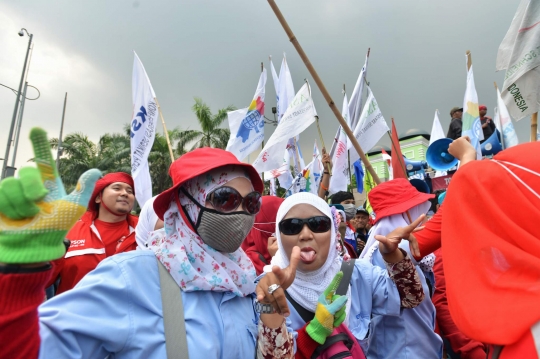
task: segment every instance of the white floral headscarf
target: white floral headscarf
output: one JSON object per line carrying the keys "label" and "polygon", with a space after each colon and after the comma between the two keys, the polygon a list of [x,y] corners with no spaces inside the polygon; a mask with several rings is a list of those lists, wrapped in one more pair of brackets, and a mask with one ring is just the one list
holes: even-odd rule
{"label": "white floral headscarf", "polygon": [[[247,296],[255,291],[255,283],[256,273],[253,264],[241,248],[232,253],[224,253],[217,251],[203,242],[199,235],[192,230],[180,214],[176,200],[165,213],[164,218],[165,231],[157,231],[152,233],[148,242],[148,246],[157,256],[183,291],[208,291],[231,292],[238,296]],[[232,165],[214,169],[188,181],[182,187],[204,207],[207,194],[235,178],[242,177],[249,179],[249,175],[242,169]],[[184,207],[192,222],[196,224],[200,209],[180,190],[178,194],[180,205]]]}

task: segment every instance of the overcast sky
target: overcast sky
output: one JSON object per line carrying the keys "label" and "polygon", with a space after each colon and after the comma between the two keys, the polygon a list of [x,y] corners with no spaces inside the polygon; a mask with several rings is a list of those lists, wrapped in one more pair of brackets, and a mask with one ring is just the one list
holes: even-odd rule
{"label": "overcast sky", "polygon": [[[64,94],[68,91],[68,98],[64,134],[79,131],[96,140],[104,133],[119,132],[132,116],[131,81],[134,49],[142,60],[160,103],[168,128],[198,129],[197,121],[191,110],[194,96],[202,97],[214,111],[231,104],[239,108],[249,106],[257,84],[262,61],[269,70],[268,56],[272,55],[278,73],[283,53],[286,53],[296,90],[300,89],[304,78],[312,79],[265,0],[163,0],[19,1],[1,0],[0,6],[0,83],[17,89],[29,38],[16,35],[22,26],[34,35],[35,44],[27,80],[42,92],[38,101],[26,101],[21,141],[16,167],[23,165],[33,155],[27,137],[31,127],[40,126],[46,129],[51,137],[57,137],[60,127]],[[493,81],[502,86],[504,74],[494,72],[497,51],[517,8],[519,0],[417,0],[413,1],[321,0],[277,0],[280,8],[336,103],[341,108],[343,83],[350,96],[369,46],[371,51],[368,75],[372,90],[387,121],[393,116],[399,133],[417,127],[430,133],[435,109],[439,109],[444,130],[448,129],[450,108],[462,105],[466,82],[465,51],[471,49],[479,101],[488,106],[488,115],[492,116],[496,98]],[[15,98],[11,90],[0,87],[0,159],[4,154]],[[337,128],[337,122],[312,80],[315,103],[321,122],[326,144],[330,144]],[[300,138],[304,154],[310,153],[317,131],[313,124]],[[530,120],[526,118],[514,124],[521,142],[529,140]],[[266,89],[267,117],[276,101],[270,71]],[[266,139],[274,128],[266,126]],[[35,91],[30,89],[27,97],[35,97]]]}

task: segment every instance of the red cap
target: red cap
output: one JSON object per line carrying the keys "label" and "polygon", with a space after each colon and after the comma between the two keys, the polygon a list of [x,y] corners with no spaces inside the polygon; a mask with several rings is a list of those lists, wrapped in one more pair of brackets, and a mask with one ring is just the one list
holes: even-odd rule
{"label": "red cap", "polygon": [[95,202],[96,197],[108,186],[116,182],[120,182],[125,183],[131,186],[135,191],[133,179],[129,174],[122,172],[115,172],[113,173],[109,173],[104,176],[96,182],[94,189],[89,201],[88,206],[88,211],[94,212],[97,211],[98,207]]}
{"label": "red cap", "polygon": [[480,105],[479,108],[479,110],[486,110],[487,112],[487,107],[484,105]]}
{"label": "red cap", "polygon": [[410,209],[435,197],[435,194],[428,194],[420,192],[407,180],[402,178],[391,180],[378,185],[370,191],[368,195],[370,203],[376,215],[375,223],[381,219],[393,215],[403,213]]}
{"label": "red cap", "polygon": [[235,155],[230,152],[221,149],[205,147],[190,152],[184,155],[172,163],[169,169],[169,174],[173,182],[173,186],[160,194],[156,198],[153,205],[156,213],[161,220],[168,209],[172,200],[179,187],[187,181],[216,168],[229,165],[233,165],[241,167],[247,170],[255,191],[262,193],[264,188],[263,183],[256,169],[249,164],[240,162]]}

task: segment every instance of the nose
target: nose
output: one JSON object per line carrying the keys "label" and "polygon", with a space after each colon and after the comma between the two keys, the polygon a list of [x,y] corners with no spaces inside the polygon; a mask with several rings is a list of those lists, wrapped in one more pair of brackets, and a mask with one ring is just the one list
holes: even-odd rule
{"label": "nose", "polygon": [[300,233],[299,234],[299,241],[305,241],[312,240],[313,238],[313,234],[306,223],[305,223]]}

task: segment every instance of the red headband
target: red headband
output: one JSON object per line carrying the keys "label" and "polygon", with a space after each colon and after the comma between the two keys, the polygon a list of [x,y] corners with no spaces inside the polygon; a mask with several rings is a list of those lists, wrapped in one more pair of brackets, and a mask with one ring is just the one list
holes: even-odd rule
{"label": "red headband", "polygon": [[116,182],[120,182],[125,183],[129,185],[134,189],[134,185],[133,178],[129,174],[122,172],[117,172],[113,173],[109,173],[97,181],[92,194],[89,201],[88,206],[88,210],[93,212],[97,211],[98,207],[95,202],[95,200],[100,193],[108,186]]}

